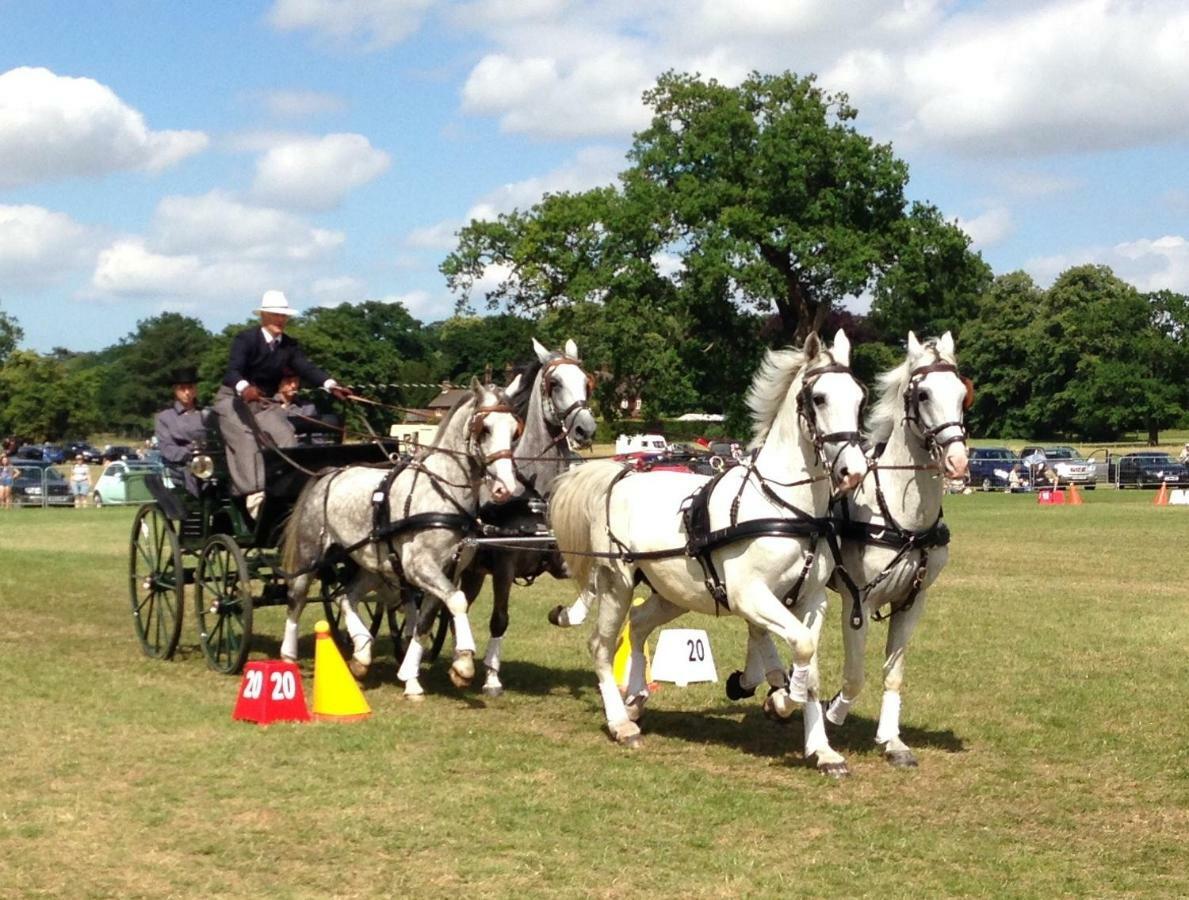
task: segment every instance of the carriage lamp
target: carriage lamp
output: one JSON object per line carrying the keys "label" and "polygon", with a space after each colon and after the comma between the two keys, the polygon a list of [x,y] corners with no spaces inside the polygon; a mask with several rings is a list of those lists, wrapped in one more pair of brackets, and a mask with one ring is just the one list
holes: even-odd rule
{"label": "carriage lamp", "polygon": [[212,458],[204,454],[194,456],[189,464],[189,471],[197,478],[203,480],[209,479],[214,473],[214,467]]}

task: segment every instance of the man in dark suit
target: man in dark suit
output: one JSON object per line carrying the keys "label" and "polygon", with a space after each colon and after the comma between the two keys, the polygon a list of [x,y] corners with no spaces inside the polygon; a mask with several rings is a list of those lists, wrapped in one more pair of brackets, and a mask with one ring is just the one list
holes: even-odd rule
{"label": "man in dark suit", "polygon": [[197,370],[193,367],[184,367],[171,374],[170,382],[175,401],[167,408],[156,414],[154,431],[157,442],[157,446],[174,481],[183,483],[192,494],[198,494],[197,482],[187,467],[195,448],[206,440],[206,428],[208,412],[198,407],[196,401]]}
{"label": "man in dark suit", "polygon": [[233,339],[228,370],[212,407],[217,416],[227,455],[227,460],[233,484],[233,494],[246,497],[250,514],[255,515],[263,496],[265,474],[261,446],[291,447],[297,443],[295,431],[284,409],[273,401],[285,370],[291,370],[310,386],[320,386],[342,400],[352,394],[308,360],[297,341],[284,333],[289,317],[296,314],[281,291],[269,290],[263,296],[261,304],[255,311],[260,315],[261,327],[244,330]]}

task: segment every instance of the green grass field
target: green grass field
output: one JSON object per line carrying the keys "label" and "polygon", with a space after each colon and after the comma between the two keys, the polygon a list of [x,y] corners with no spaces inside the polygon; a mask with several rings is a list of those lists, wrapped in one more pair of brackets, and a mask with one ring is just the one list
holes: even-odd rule
{"label": "green grass field", "polygon": [[[131,509],[0,511],[0,603],[6,640],[0,656],[0,896],[601,896],[1184,896],[1189,894],[1189,588],[1186,583],[1189,508],[1153,508],[1151,492],[1096,491],[1081,508],[1039,508],[1031,495],[952,496],[945,507],[954,535],[950,567],[939,582],[910,652],[902,724],[922,766],[908,773],[887,767],[872,745],[881,687],[874,677],[834,744],[850,759],[854,777],[833,783],[801,765],[799,716],[788,729],[764,720],[757,700],[731,705],[719,685],[664,686],[650,706],[644,749],[626,752],[606,739],[583,629],[561,633],[544,622],[547,608],[572,596],[572,586],[546,580],[515,595],[503,674],[508,693],[495,702],[451,688],[441,661],[423,679],[432,696],[419,706],[402,700],[391,655],[383,655],[363,687],[375,714],[363,724],[256,726],[230,721],[239,681],[206,670],[189,608],[181,651],[171,663],[143,658],[130,623],[126,578]],[[738,620],[686,619],[681,624],[709,629],[721,679],[741,662],[744,629]],[[254,656],[276,655],[281,631],[279,609],[258,616]],[[832,694],[840,662],[836,597],[823,646],[823,674]],[[316,607],[302,621],[308,692]],[[489,601],[481,598],[473,620],[482,646]],[[868,671],[878,675],[880,641],[872,641]]]}

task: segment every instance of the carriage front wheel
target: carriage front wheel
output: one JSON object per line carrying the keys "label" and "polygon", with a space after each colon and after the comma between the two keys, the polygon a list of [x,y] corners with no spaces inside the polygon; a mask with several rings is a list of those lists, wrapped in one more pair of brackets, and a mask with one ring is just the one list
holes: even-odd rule
{"label": "carriage front wheel", "polygon": [[147,504],[138,510],[131,531],[129,577],[133,624],[144,653],[151,658],[170,659],[178,646],[184,609],[184,591],[185,577],[179,540],[170,521],[157,504]]}
{"label": "carriage front wheel", "polygon": [[197,615],[201,645],[209,666],[222,674],[236,674],[240,672],[248,655],[251,637],[253,604],[249,569],[244,554],[232,537],[218,533],[210,538],[201,551],[195,578]]}

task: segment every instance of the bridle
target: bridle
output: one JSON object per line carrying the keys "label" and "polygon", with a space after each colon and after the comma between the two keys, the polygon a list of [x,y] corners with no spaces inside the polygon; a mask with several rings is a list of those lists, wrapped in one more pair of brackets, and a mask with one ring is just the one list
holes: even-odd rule
{"label": "bridle", "polygon": [[823,465],[827,460],[825,449],[826,445],[831,443],[840,444],[832,462],[828,466],[831,478],[846,446],[851,445],[861,448],[862,434],[858,431],[842,431],[823,434],[818,426],[813,401],[813,388],[817,380],[823,375],[832,373],[847,374],[862,391],[865,403],[866,389],[855,378],[849,366],[838,363],[832,363],[810,371],[804,378],[802,386],[797,396],[797,414],[809,436],[814,448],[815,462]]}
{"label": "bridle", "polygon": [[521,436],[524,426],[523,421],[508,403],[501,402],[492,405],[477,407],[471,416],[468,425],[467,453],[474,460],[482,460],[482,468],[489,472],[492,464],[502,459],[514,460],[513,450],[509,447],[490,454],[483,454],[479,445],[487,416],[494,413],[508,413],[516,419],[516,429],[512,439],[513,443]]}
{"label": "bridle", "polygon": [[[581,410],[589,410],[589,399],[596,384],[594,376],[582,370],[581,360],[562,355],[551,359],[542,365],[540,376],[542,380],[541,403],[542,414],[545,422],[553,428],[561,429],[555,440],[568,439],[573,419]],[[559,411],[553,399],[553,390],[562,383],[554,371],[562,365],[572,365],[578,367],[586,377],[586,396],[578,399]]]}
{"label": "bridle", "polygon": [[[921,439],[926,450],[935,458],[940,460],[949,446],[955,443],[965,443],[968,437],[968,431],[962,419],[943,422],[930,428],[921,421],[919,387],[925,376],[935,372],[951,372],[966,386],[966,392],[962,407],[964,411],[969,409],[973,402],[974,390],[972,380],[960,375],[956,366],[943,360],[912,369],[903,397],[905,420]],[[948,429],[955,429],[954,434],[943,440],[939,440],[939,435]]]}

